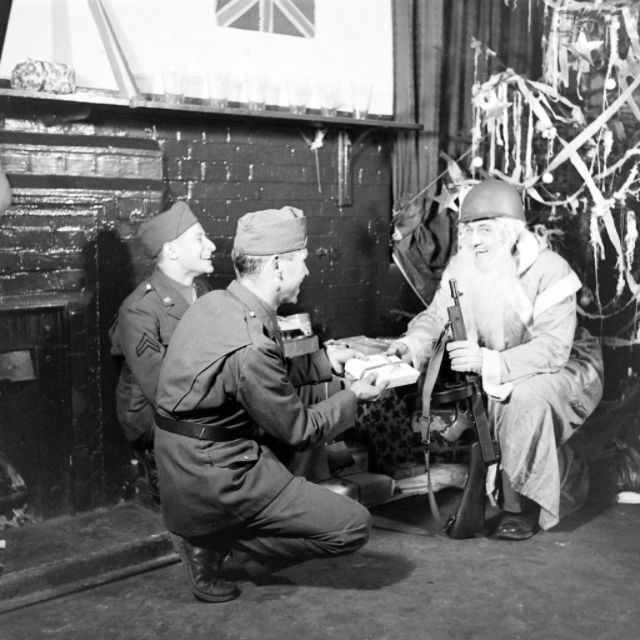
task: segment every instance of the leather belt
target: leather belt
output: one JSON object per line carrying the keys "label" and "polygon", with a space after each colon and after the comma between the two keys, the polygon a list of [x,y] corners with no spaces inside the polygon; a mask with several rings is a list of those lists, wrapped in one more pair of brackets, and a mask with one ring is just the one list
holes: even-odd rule
{"label": "leather belt", "polygon": [[237,439],[253,437],[253,429],[251,425],[241,425],[233,427],[224,427],[213,425],[200,424],[193,422],[181,421],[166,417],[156,413],[155,416],[155,423],[161,429],[176,434],[200,440],[205,440],[217,442],[226,442]]}

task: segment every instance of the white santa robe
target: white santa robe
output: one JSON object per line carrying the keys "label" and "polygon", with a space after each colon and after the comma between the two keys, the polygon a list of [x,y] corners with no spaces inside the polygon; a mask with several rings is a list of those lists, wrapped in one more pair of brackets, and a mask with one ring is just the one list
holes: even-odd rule
{"label": "white santa robe", "polygon": [[[549,249],[542,247],[530,232],[524,231],[518,240],[516,256],[519,287],[513,294],[513,315],[505,325],[499,348],[478,337],[482,352],[482,381],[488,396],[488,413],[500,446],[501,454],[500,469],[506,473],[515,491],[536,502],[540,507],[539,524],[544,530],[554,526],[570,507],[568,501],[561,508],[561,493],[571,477],[567,464],[573,457],[570,448],[562,446],[593,411],[603,395],[603,363],[599,341],[577,326],[576,293],[581,285],[579,278],[563,258]],[[450,277],[464,283],[464,274],[458,272],[455,257],[442,275],[442,284],[429,307],[413,319],[402,339],[408,346],[416,366],[423,367],[448,318],[446,308],[452,304],[448,284]]]}

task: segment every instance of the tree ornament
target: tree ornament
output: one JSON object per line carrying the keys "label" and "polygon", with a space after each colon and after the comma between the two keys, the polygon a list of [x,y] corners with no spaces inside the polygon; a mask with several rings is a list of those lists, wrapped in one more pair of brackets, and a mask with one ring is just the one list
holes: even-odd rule
{"label": "tree ornament", "polygon": [[438,214],[447,210],[445,209],[450,209],[454,211],[458,211],[458,207],[455,201],[458,197],[457,191],[449,191],[446,185],[443,184],[441,191],[439,195],[433,198],[438,204]]}
{"label": "tree ornament", "polygon": [[571,65],[577,70],[579,77],[584,73],[589,72],[592,62],[591,53],[603,45],[603,41],[601,40],[588,41],[584,31],[581,30],[577,39],[574,43],[567,45],[567,49],[575,55],[576,59]]}

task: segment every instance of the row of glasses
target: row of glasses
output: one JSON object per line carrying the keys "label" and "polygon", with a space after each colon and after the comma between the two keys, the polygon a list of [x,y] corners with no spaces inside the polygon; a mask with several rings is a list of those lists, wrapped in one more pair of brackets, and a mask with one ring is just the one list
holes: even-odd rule
{"label": "row of glasses", "polygon": [[[247,75],[243,82],[233,82],[229,73],[218,71],[211,71],[207,77],[207,88],[209,104],[217,109],[223,110],[227,108],[229,101],[234,99],[245,104],[250,111],[263,111],[267,104],[278,104],[282,95],[282,91],[286,91],[286,100],[292,114],[301,115],[306,113],[315,94],[320,105],[322,116],[335,117],[340,111],[351,112],[355,118],[363,119],[368,117],[373,88],[370,83],[356,82],[349,85],[332,82],[319,82],[315,86],[303,80],[289,80],[281,83],[256,75]],[[161,70],[165,101],[171,104],[178,104],[184,100],[185,67],[179,63],[169,63],[162,66]]]}

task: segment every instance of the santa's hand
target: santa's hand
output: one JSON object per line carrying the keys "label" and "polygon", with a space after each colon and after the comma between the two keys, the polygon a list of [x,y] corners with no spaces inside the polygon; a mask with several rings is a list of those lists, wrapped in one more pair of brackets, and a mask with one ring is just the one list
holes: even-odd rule
{"label": "santa's hand", "polygon": [[448,342],[446,347],[450,358],[452,370],[460,372],[472,372],[480,375],[482,371],[482,353],[478,344],[474,342],[466,340]]}
{"label": "santa's hand", "polygon": [[412,359],[411,354],[408,347],[406,343],[398,340],[391,343],[385,352],[385,355],[390,356],[392,355],[400,358],[404,361],[410,364],[412,363]]}

